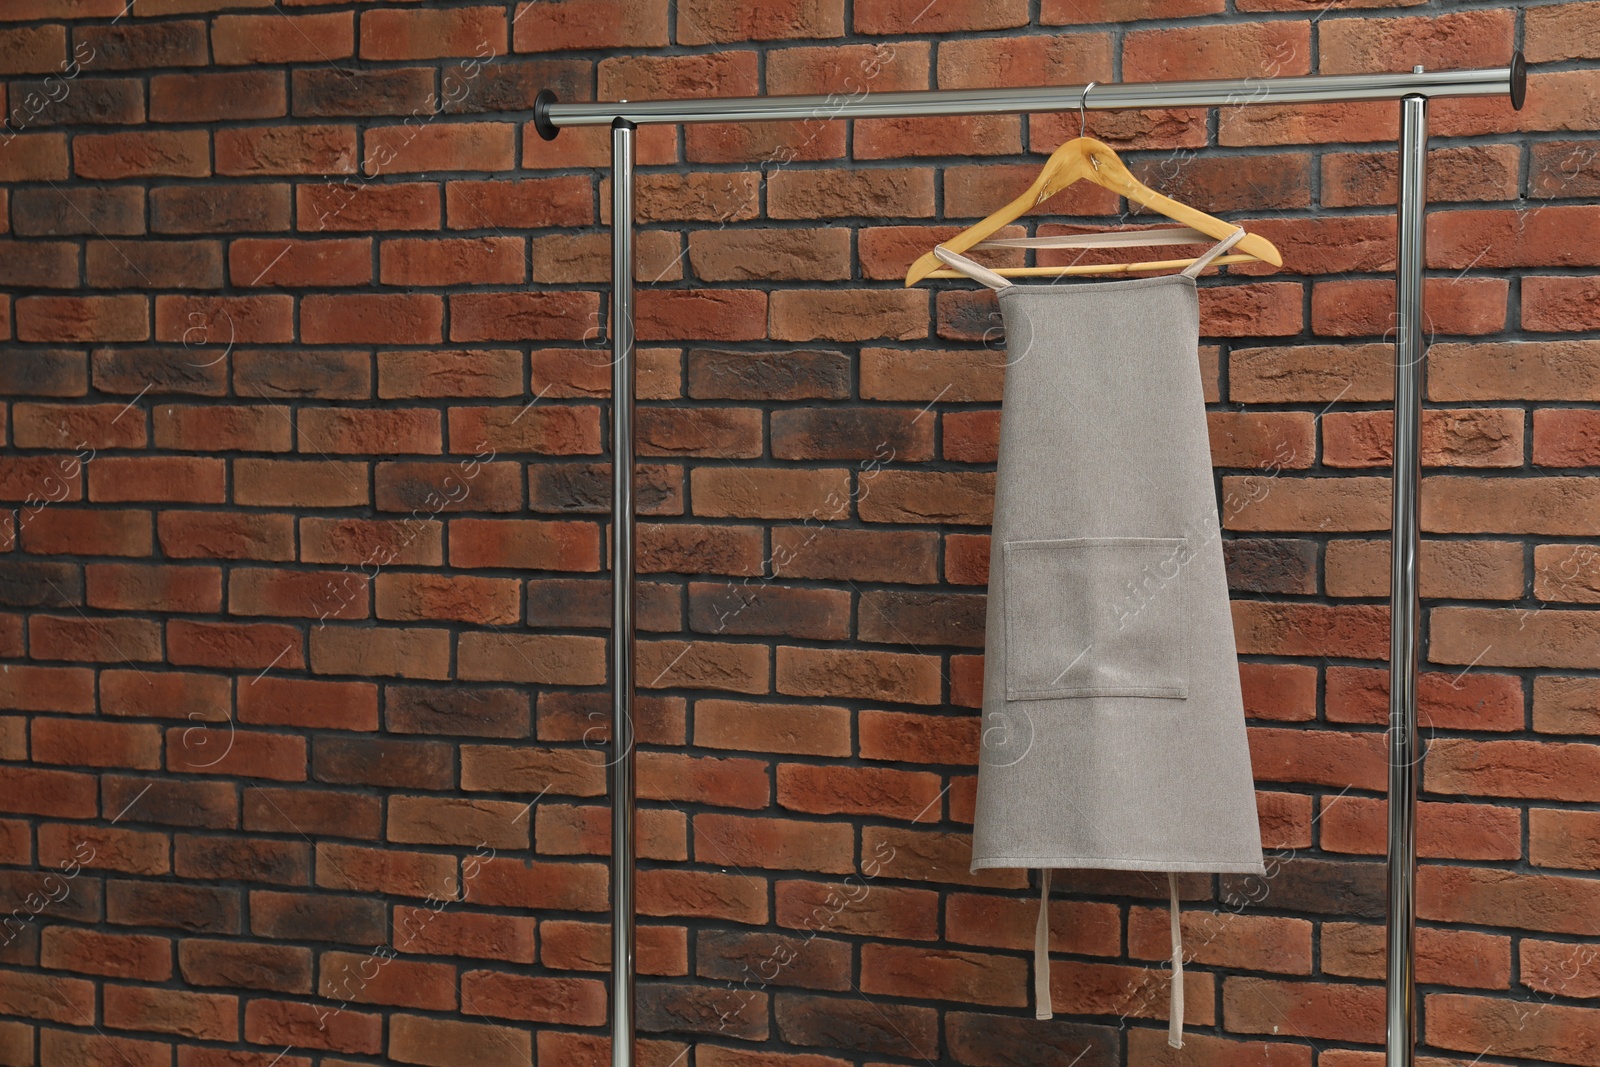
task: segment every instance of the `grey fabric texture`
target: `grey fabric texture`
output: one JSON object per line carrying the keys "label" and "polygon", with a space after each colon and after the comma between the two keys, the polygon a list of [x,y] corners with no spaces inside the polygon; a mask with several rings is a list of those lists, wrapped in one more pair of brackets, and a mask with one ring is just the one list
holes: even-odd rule
{"label": "grey fabric texture", "polygon": [[997,290],[1007,344],[989,577],[981,739],[970,868],[1042,867],[1265,874],[1223,557],[1198,355],[1199,305],[1195,271],[1129,279],[1007,285]]}

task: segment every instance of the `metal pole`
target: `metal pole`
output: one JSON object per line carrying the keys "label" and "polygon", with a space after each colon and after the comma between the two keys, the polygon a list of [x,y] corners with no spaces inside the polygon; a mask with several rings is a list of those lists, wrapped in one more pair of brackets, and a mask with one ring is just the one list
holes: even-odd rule
{"label": "metal pole", "polygon": [[1425,365],[1423,302],[1427,148],[1426,97],[1410,96],[1402,99],[1397,212],[1397,305],[1392,476],[1391,620],[1388,818],[1387,996],[1386,1067],[1413,1067],[1416,1021],[1414,957],[1415,925],[1416,817],[1419,769],[1417,689],[1420,610],[1418,584],[1421,402]]}
{"label": "metal pole", "polygon": [[635,817],[636,799],[634,753],[635,639],[635,536],[634,463],[635,348],[634,321],[635,124],[619,118],[612,125],[612,277],[611,294],[613,494],[611,572],[613,602],[611,652],[613,694],[609,783],[612,807],[612,1067],[633,1067],[635,1031]]}
{"label": "metal pole", "polygon": [[1475,70],[1409,72],[1095,85],[1085,101],[1083,85],[994,89],[903,91],[821,96],[786,96],[681,100],[560,103],[550,89],[538,93],[531,117],[540,135],[551,140],[564,126],[605,125],[619,118],[643,124],[1029,113],[1077,111],[1081,102],[1089,109],[1232,106],[1247,104],[1297,104],[1445,96],[1509,96],[1519,109],[1526,89],[1522,54],[1515,53],[1509,67]]}

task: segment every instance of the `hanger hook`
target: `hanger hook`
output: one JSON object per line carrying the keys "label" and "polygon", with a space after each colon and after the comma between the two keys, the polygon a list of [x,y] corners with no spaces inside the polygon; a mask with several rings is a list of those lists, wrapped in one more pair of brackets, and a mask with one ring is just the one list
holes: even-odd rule
{"label": "hanger hook", "polygon": [[[1088,94],[1093,87],[1099,83],[1090,80],[1085,86],[1080,98],[1080,138],[1086,136],[1086,103]],[[1090,159],[1093,166],[1098,170],[1098,159],[1091,155]]]}

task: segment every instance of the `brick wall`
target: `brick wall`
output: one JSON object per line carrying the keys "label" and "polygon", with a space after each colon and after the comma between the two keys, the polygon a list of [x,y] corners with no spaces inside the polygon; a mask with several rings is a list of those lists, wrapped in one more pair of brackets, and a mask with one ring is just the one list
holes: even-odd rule
{"label": "brick wall", "polygon": [[[1473,99],[1431,106],[1424,594],[1428,635],[1419,939],[1426,1063],[1599,1063],[1600,824],[1600,334],[1600,4],[1309,6],[1271,0],[927,0],[435,2],[7,0],[0,6],[0,339],[0,605],[0,1064],[158,1066],[607,1064],[607,502],[606,131],[569,129],[547,144],[524,121],[540,87],[569,100],[1099,82],[1503,65],[1519,43],[1531,64],[1527,107]],[[1188,1051],[1166,1052],[1165,885],[1146,876],[1073,874],[1055,882],[1054,1021],[1032,1019],[1028,956],[1035,898],[1025,871],[967,873],[1001,361],[993,296],[969,284],[899,285],[910,259],[1016,194],[1077,114],[640,130],[640,1019],[643,1065],[698,1067],[1195,1064],[1374,1067],[1381,1062],[1389,416],[1397,104],[1093,113],[1088,122],[1152,186],[1271,238],[1284,268],[1236,267],[1202,282],[1203,363],[1270,877],[1186,880]],[[1079,185],[1038,213],[1037,233],[1132,222],[1104,190]]]}

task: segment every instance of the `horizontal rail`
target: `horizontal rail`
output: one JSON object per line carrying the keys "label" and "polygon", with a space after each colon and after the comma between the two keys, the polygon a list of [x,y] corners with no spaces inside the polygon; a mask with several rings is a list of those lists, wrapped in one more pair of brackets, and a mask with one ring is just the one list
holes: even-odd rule
{"label": "horizontal rail", "polygon": [[1507,67],[1489,69],[1297,76],[1174,82],[1097,84],[1085,95],[1085,85],[881,92],[859,91],[851,94],[561,103],[550,89],[543,89],[535,100],[533,122],[543,138],[552,140],[563,126],[607,126],[620,119],[637,125],[790,120],[816,120],[1058,112],[1078,109],[1081,100],[1088,110],[1323,103],[1399,99],[1408,96],[1436,97],[1509,95],[1514,108],[1522,107],[1527,79],[1522,54],[1517,51]]}

